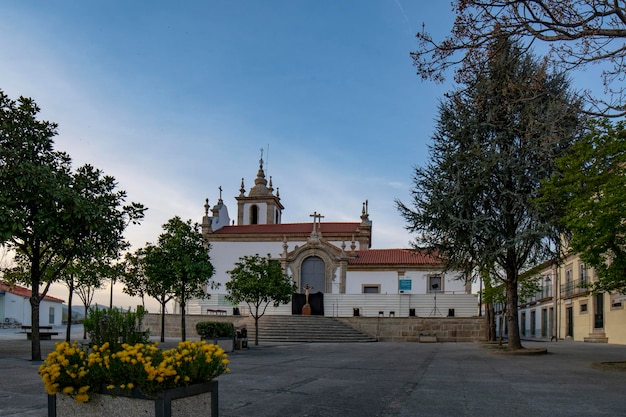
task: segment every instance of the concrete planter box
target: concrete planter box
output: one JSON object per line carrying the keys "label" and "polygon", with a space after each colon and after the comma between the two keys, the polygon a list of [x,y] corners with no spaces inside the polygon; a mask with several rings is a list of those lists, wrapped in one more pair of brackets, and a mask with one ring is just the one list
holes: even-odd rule
{"label": "concrete planter box", "polygon": [[117,391],[116,395],[104,394],[92,394],[89,403],[77,403],[72,397],[62,394],[48,395],[48,417],[81,416],[112,417],[143,416],[166,417],[183,417],[203,415],[214,417],[218,417],[218,381],[210,381],[205,383],[175,388],[149,395],[144,395],[138,392],[132,392],[130,395],[122,391]]}
{"label": "concrete planter box", "polygon": [[223,338],[215,338],[214,343],[218,345],[226,352],[233,352],[234,350],[235,345],[234,341],[234,337],[227,337]]}
{"label": "concrete planter box", "polygon": [[235,344],[234,337],[219,337],[215,338],[209,338],[211,339],[202,338],[200,338],[208,343],[212,343],[218,345],[226,352],[233,352],[235,348]]}

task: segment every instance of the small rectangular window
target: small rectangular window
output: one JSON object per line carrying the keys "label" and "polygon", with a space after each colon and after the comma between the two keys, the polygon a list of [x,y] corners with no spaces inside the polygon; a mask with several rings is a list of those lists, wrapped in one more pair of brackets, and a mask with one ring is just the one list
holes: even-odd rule
{"label": "small rectangular window", "polygon": [[54,324],[55,322],[55,311],[54,307],[49,307],[49,324]]}
{"label": "small rectangular window", "polygon": [[366,294],[379,294],[380,292],[380,286],[378,285],[363,285],[363,293]]}
{"label": "small rectangular window", "polygon": [[442,284],[442,280],[441,276],[437,275],[435,276],[431,276],[427,279],[429,279],[429,284],[428,291],[431,292],[439,292],[443,291]]}
{"label": "small rectangular window", "polygon": [[588,311],[588,306],[587,302],[582,303],[581,301],[580,308],[580,313],[583,314],[587,313]]}
{"label": "small rectangular window", "polygon": [[611,309],[623,309],[624,307],[624,300],[625,296],[623,295],[616,294],[611,296]]}

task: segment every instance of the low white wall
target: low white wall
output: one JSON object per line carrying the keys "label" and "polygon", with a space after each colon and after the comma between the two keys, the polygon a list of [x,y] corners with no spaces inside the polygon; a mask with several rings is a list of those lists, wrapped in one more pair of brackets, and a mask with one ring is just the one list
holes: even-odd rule
{"label": "low white wall", "polygon": [[[447,317],[453,308],[455,317],[473,317],[478,315],[478,296],[474,294],[444,294],[440,293],[435,296],[431,294],[324,294],[324,310],[325,316],[340,317],[352,317],[355,313],[355,309],[359,309],[359,315],[365,317],[377,317],[381,311],[384,316],[389,316],[391,311],[395,317],[408,317],[414,308],[416,317],[429,317],[438,316]],[[198,303],[190,303],[187,312],[191,314],[216,314],[208,310],[224,310],[225,315],[232,315],[234,307],[239,308],[241,315],[249,315],[249,308],[245,303],[235,306],[227,303],[223,297],[215,296],[208,300],[203,300]],[[266,315],[292,315],[291,303],[274,308],[271,304],[267,309]]]}

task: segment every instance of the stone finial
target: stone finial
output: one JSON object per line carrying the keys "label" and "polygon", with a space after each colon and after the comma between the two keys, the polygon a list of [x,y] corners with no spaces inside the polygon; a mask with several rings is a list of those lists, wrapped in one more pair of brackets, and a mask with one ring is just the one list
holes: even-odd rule
{"label": "stone finial", "polygon": [[367,199],[364,203],[363,201],[362,209],[362,213],[360,217],[362,221],[362,223],[366,223],[369,219],[368,206],[368,201]]}

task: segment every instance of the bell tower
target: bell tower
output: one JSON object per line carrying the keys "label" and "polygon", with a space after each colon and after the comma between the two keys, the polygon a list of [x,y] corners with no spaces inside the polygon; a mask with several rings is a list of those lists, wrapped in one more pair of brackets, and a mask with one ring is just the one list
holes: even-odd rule
{"label": "bell tower", "polygon": [[255,181],[255,185],[250,189],[247,197],[243,177],[241,184],[240,195],[236,197],[238,208],[237,225],[266,224],[281,224],[282,211],[284,207],[281,203],[278,189],[277,187],[275,195],[272,183],[272,178],[270,175],[269,186],[265,176],[263,165],[263,150],[261,150],[261,157],[259,161],[259,167]]}

